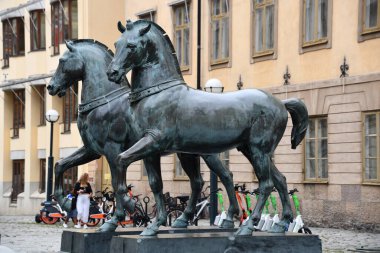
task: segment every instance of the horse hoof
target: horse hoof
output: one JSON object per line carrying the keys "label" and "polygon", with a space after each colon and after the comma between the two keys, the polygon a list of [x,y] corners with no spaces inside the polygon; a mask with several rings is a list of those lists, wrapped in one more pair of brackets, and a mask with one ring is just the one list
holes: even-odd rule
{"label": "horse hoof", "polygon": [[187,228],[188,224],[188,222],[189,221],[185,220],[179,218],[175,220],[171,227],[174,228]]}
{"label": "horse hoof", "polygon": [[222,228],[229,229],[233,229],[234,227],[234,222],[230,220],[224,219],[219,227]]}
{"label": "horse hoof", "polygon": [[253,229],[252,229],[247,226],[241,226],[235,233],[236,236],[248,236],[252,235]]}
{"label": "horse hoof", "polygon": [[289,225],[285,222],[280,221],[280,222],[274,224],[267,232],[272,233],[285,233],[287,230],[288,226]]}
{"label": "horse hoof", "polygon": [[114,221],[109,221],[105,223],[101,226],[101,227],[97,229],[97,232],[114,232],[116,229],[118,225],[119,224],[112,222]]}
{"label": "horse hoof", "polygon": [[144,229],[144,231],[139,235],[144,236],[156,236],[158,234],[159,230],[158,226],[155,224],[151,224],[151,225]]}

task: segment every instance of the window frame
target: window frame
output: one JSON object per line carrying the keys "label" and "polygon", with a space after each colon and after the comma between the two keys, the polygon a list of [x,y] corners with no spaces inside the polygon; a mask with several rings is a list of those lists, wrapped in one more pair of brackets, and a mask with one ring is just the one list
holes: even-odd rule
{"label": "window frame", "polygon": [[376,0],[378,1],[378,14],[377,25],[375,28],[367,29],[365,27],[365,16],[366,18],[365,11],[365,5],[364,1],[367,1],[365,0],[358,0],[359,2],[358,26],[358,43],[363,42],[367,40],[378,38],[380,38],[380,0]]}
{"label": "window frame", "polygon": [[[17,203],[17,199],[19,194],[24,192],[25,190],[25,160],[21,159],[17,159],[19,160],[12,160],[12,186],[11,199],[11,203]],[[20,182],[16,182],[16,173],[15,173],[17,169],[19,170],[20,178]],[[15,185],[16,183],[21,183],[21,185],[19,185],[17,184],[17,187],[15,191]]]}
{"label": "window frame", "polygon": [[137,19],[150,21],[152,22],[156,22],[157,17],[157,13],[155,9],[150,9],[136,14],[136,15],[139,18]]}
{"label": "window frame", "polygon": [[[66,95],[62,97],[63,111],[63,115],[62,122],[64,126],[63,129],[63,133],[70,133],[71,131],[71,124],[76,122],[77,121],[78,113],[78,96],[77,98],[78,90],[78,83],[77,83],[69,87],[66,92]],[[67,113],[66,109],[67,110],[69,111],[69,115],[67,117]]]}
{"label": "window frame", "polygon": [[[173,173],[173,180],[176,181],[188,181],[189,179],[189,178],[182,167],[182,166],[178,157],[176,153],[174,153],[173,156],[173,162],[174,166]],[[181,169],[182,172],[181,175],[177,175],[177,165],[179,165]]]}
{"label": "window frame", "polygon": [[46,124],[46,86],[44,85],[37,85],[35,87],[39,94],[38,96],[39,102],[39,111],[40,119],[38,127],[39,126],[45,126]]}
{"label": "window frame", "polygon": [[[46,49],[46,18],[45,13],[43,9],[38,9],[29,12],[30,18],[30,25],[29,23],[30,29],[30,51],[32,52],[44,50]],[[36,26],[35,28],[32,21],[33,15],[37,15],[37,23],[34,22]],[[33,36],[34,38],[35,33],[37,33],[37,44],[35,48],[34,47],[34,41]],[[42,36],[44,36],[44,45],[42,45]],[[44,27],[42,30],[42,20],[44,20]]]}
{"label": "window frame", "polygon": [[42,159],[39,159],[40,164],[40,168],[39,173],[40,173],[39,178],[39,185],[38,192],[41,194],[45,192],[46,192],[46,158]]}
{"label": "window frame", "polygon": [[[315,178],[306,178],[307,167],[307,154],[306,156],[307,143],[308,137],[307,139],[307,134],[305,135],[303,152],[303,175],[304,173],[303,179],[303,183],[311,183],[315,184],[316,183],[327,184],[329,180],[329,173],[328,152],[328,119],[327,115],[323,115],[319,116],[310,116],[308,121],[312,120],[316,120],[314,123],[316,127],[315,130],[315,137],[308,139],[313,139],[315,142],[315,158],[314,156],[315,164]],[[320,159],[321,160],[318,156],[318,140],[322,140],[320,139],[326,139],[327,141],[327,159],[326,157],[327,163],[327,178],[320,178],[319,175],[319,169],[318,164]],[[317,135],[318,130],[317,125],[318,127],[318,121],[322,119],[326,119],[326,124],[327,130],[326,128],[327,137],[320,138]]]}
{"label": "window frame", "polygon": [[[75,37],[73,34],[73,15],[72,10],[73,2],[75,2],[77,6],[77,14],[76,12],[77,17],[76,19],[78,20],[79,11],[78,10],[79,5],[78,4],[78,0],[62,0],[51,2],[51,45],[52,51],[51,56],[60,55],[59,45],[64,43],[65,40],[74,40],[79,38],[78,30],[77,26],[77,33]],[[64,12],[64,7],[67,2],[68,6],[68,15],[67,20],[68,28],[65,27],[65,22],[66,16]],[[57,30],[56,26],[57,24]]]}
{"label": "window frame", "polygon": [[[333,0],[328,0],[327,7],[328,8],[327,13],[327,34],[326,38],[318,39],[309,42],[305,42],[306,28],[305,24],[306,18],[306,7],[305,0],[301,0],[300,7],[301,5],[300,14],[300,26],[299,53],[301,54],[313,51],[325,49],[330,49],[332,46],[332,24],[333,16],[332,18],[333,12]],[[317,7],[318,0],[313,0]],[[315,15],[315,19],[316,21],[319,15]],[[316,27],[318,22],[314,22]],[[315,29],[314,33],[318,30]]]}
{"label": "window frame", "polygon": [[[184,32],[184,30],[188,29],[189,30],[189,34],[188,43],[189,45],[187,49],[188,51],[188,65],[182,64],[183,62],[182,61],[178,61],[180,66],[180,68],[183,74],[191,74],[192,56],[192,24],[191,20],[192,14],[192,8],[191,1],[189,0],[185,0],[183,1],[173,5],[171,5],[171,9],[173,29],[173,45],[177,53],[177,46],[176,33],[177,31],[181,31],[182,40],[181,43],[181,50],[182,48],[181,55],[185,55],[186,48],[185,47],[183,36]],[[188,22],[180,25],[176,25],[176,14],[175,16],[176,9],[184,8],[184,13],[186,16],[186,6],[187,4],[188,18]],[[178,60],[178,55],[177,58]]]}
{"label": "window frame", "polygon": [[[11,18],[7,18],[2,21],[3,37],[3,68],[9,68],[9,58],[12,57],[25,56],[25,27],[23,21],[23,17],[13,17]],[[15,20],[15,29],[12,25]],[[16,34],[15,36],[14,31]]]}
{"label": "window frame", "polygon": [[[12,138],[18,138],[19,136],[19,129],[21,128],[25,128],[25,89],[16,89],[18,90],[13,90],[13,129],[13,134]],[[22,102],[19,100],[20,98]]]}
{"label": "window frame", "polygon": [[[79,167],[75,166],[68,169],[63,173],[62,178],[62,185],[64,194],[68,193],[66,192],[71,192],[74,188],[75,184],[78,180],[78,168]],[[65,182],[65,180],[69,181],[70,179],[72,182],[71,186],[69,183]]]}
{"label": "window frame", "polygon": [[[252,63],[268,60],[273,60],[277,59],[278,31],[278,0],[266,0],[262,3],[258,4],[255,3],[256,0],[251,0],[250,24],[251,30],[250,28],[251,34],[251,44],[250,48],[251,62]],[[268,6],[273,5],[274,11],[273,39],[273,49],[261,51],[259,52],[255,52],[255,39],[256,27],[255,23],[256,11],[256,4],[260,8],[264,8],[264,9]],[[264,28],[268,27],[265,23]],[[265,34],[265,32],[262,33]]]}
{"label": "window frame", "polygon": [[[362,151],[363,149],[362,156],[362,184],[376,185],[380,185],[380,111],[371,111],[367,112],[363,112],[362,115]],[[365,129],[366,125],[365,124],[365,119],[366,115],[370,115],[375,113],[376,117],[376,141],[377,147],[376,145],[377,151],[377,179],[366,179],[365,176],[366,154],[365,149],[366,142],[365,139],[366,138]]]}
{"label": "window frame", "polygon": [[[222,20],[226,15],[222,14],[215,16],[212,15],[213,5],[213,1],[215,0],[209,0],[209,24],[210,22],[209,29],[209,40],[208,38],[209,44],[209,70],[217,69],[220,68],[231,67],[232,63],[232,51],[231,53],[232,47],[232,6],[231,2],[234,0],[220,0],[221,5],[223,1],[228,1],[228,19],[229,17],[228,24],[229,24],[228,47],[229,53],[227,58],[219,58],[215,60],[213,60],[213,39],[212,35],[213,27],[212,23],[214,19],[218,19],[221,24]],[[222,48],[221,47],[222,43],[219,43],[218,47]],[[219,36],[222,36],[222,33],[220,33]],[[219,52],[221,52],[220,49]]]}

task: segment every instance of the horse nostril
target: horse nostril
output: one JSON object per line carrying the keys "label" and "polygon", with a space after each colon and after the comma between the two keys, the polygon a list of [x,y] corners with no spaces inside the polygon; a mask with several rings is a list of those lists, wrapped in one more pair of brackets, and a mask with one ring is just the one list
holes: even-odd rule
{"label": "horse nostril", "polygon": [[52,88],[51,84],[50,86],[49,84],[46,88],[49,90]]}

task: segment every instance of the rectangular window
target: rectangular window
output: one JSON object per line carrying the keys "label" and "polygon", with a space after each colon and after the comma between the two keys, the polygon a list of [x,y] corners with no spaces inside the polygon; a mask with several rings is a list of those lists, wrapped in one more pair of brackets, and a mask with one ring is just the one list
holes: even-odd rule
{"label": "rectangular window", "polygon": [[219,156],[221,161],[225,168],[229,170],[230,169],[229,166],[229,151],[226,151],[219,154]]}
{"label": "rectangular window", "polygon": [[267,55],[270,55],[274,53],[275,39],[275,0],[254,0],[253,9],[253,45],[253,57],[259,57]]}
{"label": "rectangular window", "polygon": [[185,0],[185,3],[179,5],[173,6],[174,20],[174,44],[178,60],[182,71],[187,71],[190,67],[190,20],[189,9],[189,5]]}
{"label": "rectangular window", "polygon": [[11,201],[12,203],[16,203],[18,194],[24,192],[24,178],[25,174],[24,165],[24,160],[13,160],[12,165],[13,166],[12,171],[12,186]]}
{"label": "rectangular window", "polygon": [[364,0],[363,9],[363,33],[369,33],[373,32],[380,31],[380,0]]}
{"label": "rectangular window", "polygon": [[45,192],[46,182],[46,159],[40,159],[40,170],[39,187],[39,193],[41,193]]}
{"label": "rectangular window", "polygon": [[64,132],[70,132],[71,128],[71,123],[76,121],[78,114],[78,100],[77,96],[78,92],[78,84],[75,84],[70,87],[67,91],[65,96],[63,96],[63,114]]}
{"label": "rectangular window", "polygon": [[[302,49],[307,51],[331,47],[331,32],[332,0],[303,0],[302,15]],[[308,49],[308,47],[312,47]]]}
{"label": "rectangular window", "polygon": [[305,181],[328,181],[328,141],[327,118],[309,118],[309,126],[306,134],[305,145]]}
{"label": "rectangular window", "polygon": [[138,18],[142,20],[145,20],[155,22],[156,20],[156,11],[150,10],[152,11],[147,11],[143,13],[138,15]]}
{"label": "rectangular window", "polygon": [[178,156],[175,154],[174,153],[175,165],[174,179],[178,179],[182,180],[186,179],[187,181],[188,177],[184,170],[183,169],[183,168],[179,159],[178,160]]}
{"label": "rectangular window", "polygon": [[63,43],[65,40],[74,39],[78,39],[78,5],[77,0],[61,0],[55,2],[51,4],[52,36],[52,45],[53,50],[52,54],[54,55],[59,54],[59,44]]}
{"label": "rectangular window", "polygon": [[142,179],[146,180],[148,177],[147,171],[145,165],[143,161],[141,160],[142,175]]}
{"label": "rectangular window", "polygon": [[16,18],[11,18],[3,20],[3,57],[4,63],[3,67],[9,67],[9,57],[13,56],[17,56],[24,55],[25,53],[24,30],[24,26],[21,16]]}
{"label": "rectangular window", "polygon": [[13,137],[18,137],[19,135],[19,129],[25,127],[25,92],[24,88],[19,90],[14,90],[13,93]]}
{"label": "rectangular window", "polygon": [[380,154],[379,150],[380,146],[380,112],[374,112],[372,113],[368,113],[364,115],[364,147],[363,154],[364,152],[363,159],[364,157],[363,166],[364,169],[363,174],[363,182],[373,182],[380,183]]}
{"label": "rectangular window", "polygon": [[42,126],[46,125],[46,117],[45,119],[46,109],[45,98],[46,86],[44,85],[40,85],[42,86],[35,86],[36,90],[38,93],[39,105],[39,109],[40,113],[39,116],[40,120],[39,121],[39,125]]}
{"label": "rectangular window", "polygon": [[45,49],[46,45],[45,34],[45,14],[43,10],[38,10],[30,12],[30,26],[31,46],[31,51],[42,50],[40,49]]}
{"label": "rectangular window", "polygon": [[227,63],[229,61],[230,49],[230,19],[229,0],[211,0],[211,53],[211,65],[223,63]]}
{"label": "rectangular window", "polygon": [[78,169],[79,168],[75,166],[65,171],[63,175],[63,190],[65,194],[71,193],[74,188],[74,186],[78,179],[77,173]]}

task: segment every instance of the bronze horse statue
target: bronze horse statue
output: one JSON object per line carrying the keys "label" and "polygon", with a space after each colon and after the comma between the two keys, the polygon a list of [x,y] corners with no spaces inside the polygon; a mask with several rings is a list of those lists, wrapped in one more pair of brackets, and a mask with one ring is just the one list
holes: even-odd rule
{"label": "bronze horse statue", "polygon": [[[78,40],[66,42],[67,50],[60,59],[58,67],[47,88],[50,95],[56,95],[61,96],[65,95],[66,89],[78,81],[82,81],[82,92],[77,123],[84,146],[79,149],[71,155],[58,161],[55,166],[55,195],[62,204],[63,192],[62,180],[63,172],[71,167],[87,163],[104,155],[109,163],[112,177],[112,185],[116,193],[116,200],[117,206],[115,216],[101,227],[99,231],[114,231],[117,226],[117,221],[124,219],[124,208],[130,211],[134,211],[134,202],[128,198],[126,183],[126,170],[117,164],[117,156],[122,152],[128,149],[142,137],[133,129],[139,129],[135,124],[135,115],[131,109],[129,101],[130,90],[128,80],[123,77],[120,84],[108,80],[106,70],[112,59],[113,53],[105,45],[93,40]],[[188,206],[181,217],[174,222],[173,227],[187,227],[188,221],[195,211],[196,202],[204,183],[200,173],[199,155],[177,153],[182,166],[189,177],[192,191]],[[161,153],[144,159],[150,185],[154,194],[159,210],[159,222],[166,221],[166,213],[163,200],[160,161]],[[238,210],[238,204],[233,191],[233,185],[232,174],[225,168],[217,155],[202,155],[206,163],[221,179],[226,188],[231,188],[229,217],[222,226],[228,228],[233,227],[233,216]],[[142,235],[155,235],[159,229],[153,224],[144,231]]]}
{"label": "bronze horse statue", "polygon": [[158,25],[149,21],[139,20],[135,22],[128,21],[125,28],[119,21],[118,28],[122,35],[115,43],[116,49],[115,55],[107,72],[110,80],[118,82],[128,71],[132,70],[131,84],[132,90],[129,98],[131,105],[131,110],[135,116],[136,124],[144,135],[136,144],[118,156],[118,163],[122,166],[128,167],[132,162],[164,152],[178,152],[200,154],[210,154],[222,152],[236,147],[251,163],[259,182],[260,194],[256,205],[246,224],[239,228],[236,235],[246,235],[251,234],[259,220],[266,200],[274,187],[278,190],[283,208],[282,220],[272,228],[273,232],[285,232],[288,225],[293,219],[293,215],[287,190],[286,179],[276,167],[271,158],[273,153],[284,133],[287,124],[289,111],[293,122],[293,127],[291,137],[291,145],[293,149],[301,142],[305,135],[308,125],[308,115],[306,107],[300,99],[290,99],[281,101],[265,91],[254,89],[250,89],[220,94],[215,94],[193,89],[185,84],[177,59],[174,48],[166,32]]}

